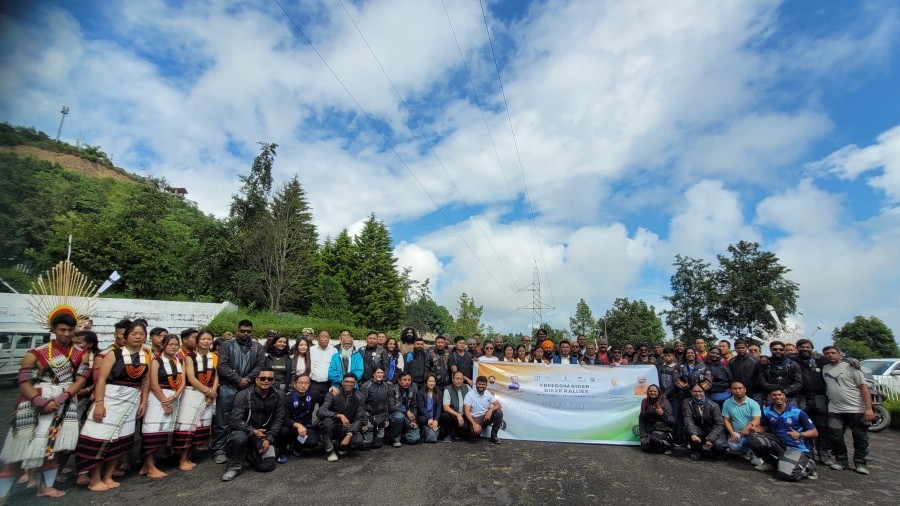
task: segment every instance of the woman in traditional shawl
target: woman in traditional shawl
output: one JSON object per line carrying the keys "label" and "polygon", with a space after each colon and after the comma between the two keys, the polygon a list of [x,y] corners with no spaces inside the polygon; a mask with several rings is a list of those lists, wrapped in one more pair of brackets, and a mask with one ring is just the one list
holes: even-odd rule
{"label": "woman in traditional shawl", "polygon": [[150,392],[149,401],[142,427],[142,453],[144,457],[144,463],[140,473],[152,479],[163,479],[167,474],[158,469],[155,462],[155,452],[170,445],[174,436],[175,424],[179,407],[179,400],[185,386],[182,362],[178,359],[181,343],[177,335],[172,334],[165,337],[162,342],[161,354],[151,362],[150,377]]}
{"label": "woman in traditional shawl", "polygon": [[93,491],[104,491],[121,486],[113,478],[118,459],[131,450],[134,442],[136,419],[142,417],[146,410],[150,384],[149,370],[152,356],[142,348],[146,337],[146,326],[141,322],[132,322],[125,332],[125,347],[113,349],[105,355],[101,364],[94,395],[94,402],[79,436],[76,452],[76,467],[78,471],[88,471],[90,475],[89,489]]}
{"label": "woman in traditional shawl", "polygon": [[214,341],[212,333],[204,329],[197,336],[197,349],[189,354],[184,364],[184,373],[187,384],[181,398],[175,429],[173,448],[182,451],[178,469],[188,471],[197,466],[190,459],[192,447],[201,445],[207,442],[211,436],[213,415],[215,411],[215,403],[218,387],[218,377],[215,373],[219,358],[210,349]]}

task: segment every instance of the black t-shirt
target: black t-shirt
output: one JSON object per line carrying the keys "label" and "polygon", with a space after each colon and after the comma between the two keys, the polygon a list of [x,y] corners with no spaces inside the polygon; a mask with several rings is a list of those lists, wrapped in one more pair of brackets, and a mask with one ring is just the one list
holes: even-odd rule
{"label": "black t-shirt", "polygon": [[472,380],[473,370],[473,356],[467,351],[462,355],[459,354],[457,350],[454,349],[450,354],[448,364],[452,372],[452,367],[455,365],[458,371],[462,372],[466,378]]}

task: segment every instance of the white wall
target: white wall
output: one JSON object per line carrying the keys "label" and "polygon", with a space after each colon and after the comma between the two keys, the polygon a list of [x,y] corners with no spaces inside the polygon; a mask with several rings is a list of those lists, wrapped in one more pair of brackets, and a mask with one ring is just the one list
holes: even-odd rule
{"label": "white wall", "polygon": [[[150,327],[164,327],[172,333],[177,333],[186,328],[199,328],[205,326],[221,311],[237,309],[231,302],[215,303],[183,302],[133,299],[98,298],[95,304],[95,310],[91,316],[94,323],[94,330],[100,339],[101,346],[112,343],[113,325],[123,318],[133,319],[141,316],[148,321]],[[4,293],[0,293],[0,330],[35,329],[42,328],[32,320],[28,298],[33,296]]]}

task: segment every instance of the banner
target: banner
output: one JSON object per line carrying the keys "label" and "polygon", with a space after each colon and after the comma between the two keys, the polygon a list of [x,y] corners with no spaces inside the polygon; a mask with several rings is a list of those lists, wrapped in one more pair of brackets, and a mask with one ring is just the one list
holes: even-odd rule
{"label": "banner", "polygon": [[523,440],[604,444],[639,444],[637,425],[641,400],[646,397],[646,390],[649,385],[658,383],[657,367],[650,365],[598,366],[586,365],[491,362],[482,363],[475,361],[475,375],[488,377],[488,388],[499,400],[504,416],[505,428],[500,434],[503,438]]}

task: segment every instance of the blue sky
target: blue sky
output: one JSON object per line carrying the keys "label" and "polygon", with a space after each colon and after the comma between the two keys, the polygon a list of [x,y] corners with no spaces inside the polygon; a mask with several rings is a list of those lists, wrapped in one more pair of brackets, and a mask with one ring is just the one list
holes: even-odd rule
{"label": "blue sky", "polygon": [[762,1],[728,2],[485,1],[490,42],[479,2],[463,0],[282,1],[286,10],[328,65],[313,51],[274,0],[262,2],[23,2],[6,6],[0,22],[0,119],[55,133],[62,104],[72,108],[61,137],[100,145],[126,170],[166,177],[173,185],[184,186],[201,210],[223,216],[261,141],[279,143],[276,179],[283,182],[297,173],[309,196],[322,237],[357,228],[372,211],[391,228],[401,266],[410,266],[418,279],[430,278],[436,299],[453,310],[463,290],[485,306],[485,321],[502,331],[526,331],[532,315],[515,309],[529,303],[533,266],[539,265],[544,298],[557,307],[545,317],[554,326],[565,326],[580,297],[599,315],[619,296],[642,298],[662,309],[675,254],[711,259],[742,238],[757,241],[780,257],[800,286],[803,334],[822,324],[821,337],[857,314],[879,316],[900,334],[900,92],[900,9],[895,2]]}

